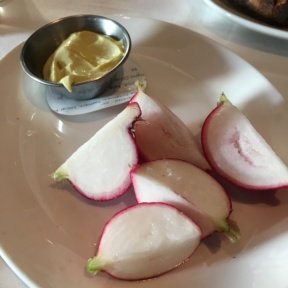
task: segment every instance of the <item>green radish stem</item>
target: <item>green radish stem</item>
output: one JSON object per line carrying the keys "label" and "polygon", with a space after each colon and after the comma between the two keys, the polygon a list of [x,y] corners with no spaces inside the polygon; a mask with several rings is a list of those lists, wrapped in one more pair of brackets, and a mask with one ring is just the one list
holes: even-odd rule
{"label": "green radish stem", "polygon": [[106,263],[101,259],[97,256],[94,257],[89,259],[88,259],[86,267],[86,271],[90,274],[95,275],[105,267]]}
{"label": "green radish stem", "polygon": [[53,180],[58,182],[69,178],[67,177],[69,176],[67,172],[68,171],[66,171],[62,169],[57,169],[52,175]]}
{"label": "green radish stem", "polygon": [[229,99],[227,97],[223,91],[218,98],[217,101],[217,105],[225,104],[226,103],[230,103]]}
{"label": "green radish stem", "polygon": [[239,228],[234,224],[236,223],[232,223],[232,221],[227,220],[220,223],[218,223],[218,232],[220,232],[224,234],[229,240],[229,241],[233,243],[237,242],[240,238],[240,233]]}
{"label": "green radish stem", "polygon": [[141,80],[136,80],[135,83],[136,88],[137,86],[138,91],[144,91],[146,87],[146,82],[140,81]]}

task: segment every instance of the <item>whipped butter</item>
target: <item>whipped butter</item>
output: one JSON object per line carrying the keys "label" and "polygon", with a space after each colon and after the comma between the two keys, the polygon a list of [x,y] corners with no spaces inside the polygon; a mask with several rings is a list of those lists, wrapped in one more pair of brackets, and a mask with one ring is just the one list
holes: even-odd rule
{"label": "whipped butter", "polygon": [[110,71],[120,62],[124,55],[124,48],[122,42],[116,40],[111,37],[89,31],[81,31],[72,34],[64,41],[48,59],[44,66],[43,71],[44,79],[56,83],[62,83],[68,91],[72,92],[72,85],[78,83],[99,78]]}

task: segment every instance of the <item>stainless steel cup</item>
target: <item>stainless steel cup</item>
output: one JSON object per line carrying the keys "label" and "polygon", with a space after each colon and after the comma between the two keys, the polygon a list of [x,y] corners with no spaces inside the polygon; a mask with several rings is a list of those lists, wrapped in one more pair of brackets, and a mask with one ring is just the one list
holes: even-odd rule
{"label": "stainless steel cup", "polygon": [[[20,60],[26,78],[25,82],[29,85],[33,86],[33,91],[37,90],[41,94],[46,95],[50,93],[56,94],[60,97],[66,97],[79,100],[85,100],[93,98],[104,92],[107,87],[128,57],[131,49],[131,40],[128,31],[119,23],[109,18],[96,15],[75,15],[56,20],[36,30],[27,40],[22,48]],[[71,33],[86,30],[108,35],[118,40],[121,40],[124,46],[124,56],[117,66],[100,78],[95,80],[91,80],[75,84],[71,92],[67,91],[63,85],[58,83],[54,83],[44,80],[42,71],[44,65],[49,57]]]}

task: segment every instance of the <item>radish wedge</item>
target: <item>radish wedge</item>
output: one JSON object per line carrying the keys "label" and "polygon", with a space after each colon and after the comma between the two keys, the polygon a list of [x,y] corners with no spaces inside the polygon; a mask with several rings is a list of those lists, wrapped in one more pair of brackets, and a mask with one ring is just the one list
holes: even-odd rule
{"label": "radish wedge", "polygon": [[53,176],[54,180],[59,181],[68,179],[77,190],[88,198],[96,200],[108,200],[119,196],[125,192],[131,184],[130,175],[131,168],[137,163],[138,159],[136,147],[131,135],[130,130],[133,122],[139,117],[141,113],[138,105],[135,103],[129,105],[119,114],[99,130],[96,134],[80,147],[54,172]]}
{"label": "radish wedge", "polygon": [[193,134],[183,122],[170,110],[166,106],[146,95],[143,91],[139,90],[131,100],[131,104],[135,102],[139,104],[141,111],[141,119],[144,121],[136,121],[134,125],[135,141],[140,154],[145,161],[149,161],[170,158],[184,160],[190,162],[203,169],[209,169],[210,167],[198,145]]}
{"label": "radish wedge", "polygon": [[215,170],[221,175],[237,185],[252,190],[266,190],[284,187],[288,187],[288,168],[275,153],[263,138],[255,129],[247,118],[236,107],[231,104],[223,94],[220,98],[218,105],[207,117],[202,128],[202,145],[207,159]]}
{"label": "radish wedge", "polygon": [[105,226],[101,236],[96,256],[88,260],[87,267],[88,272],[94,274],[100,271],[104,271],[116,278],[126,280],[137,280],[150,278],[158,276],[175,268],[189,258],[198,246],[200,242],[201,232],[197,225],[188,217],[172,206],[161,203],[146,203],[133,206],[125,209],[115,214]]}
{"label": "radish wedge", "polygon": [[189,163],[179,160],[159,160],[145,163],[135,167],[131,172],[132,183],[138,203],[149,202],[162,202],[167,203],[176,207],[190,217],[198,224],[202,231],[202,236],[204,237],[217,230],[225,233],[232,241],[236,241],[239,236],[236,232],[232,230],[227,221],[226,221],[231,211],[231,201],[222,187],[217,181],[204,171]]}

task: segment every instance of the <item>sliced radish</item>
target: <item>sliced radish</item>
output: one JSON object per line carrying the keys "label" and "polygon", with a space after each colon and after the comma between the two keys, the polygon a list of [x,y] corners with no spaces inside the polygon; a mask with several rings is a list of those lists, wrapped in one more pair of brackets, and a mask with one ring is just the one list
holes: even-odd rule
{"label": "sliced radish", "polygon": [[87,268],[88,272],[96,274],[99,271],[104,271],[116,278],[128,280],[137,280],[151,278],[162,274],[169,271],[184,262],[193,253],[200,243],[201,232],[197,225],[188,217],[172,206],[161,203],[146,203],[133,206],[117,213],[106,225],[102,233],[97,253],[95,257],[88,260]]}
{"label": "sliced radish", "polygon": [[99,130],[96,134],[80,147],[54,172],[53,177],[56,181],[67,179],[71,182],[76,189],[90,199],[101,200],[108,200],[119,196],[125,192],[131,184],[130,175],[130,170],[138,162],[136,147],[130,133],[130,129],[134,121],[139,117],[141,113],[138,105],[135,103],[129,105],[118,115]]}
{"label": "sliced radish", "polygon": [[217,172],[232,182],[242,187],[257,190],[263,190],[279,188],[288,186],[288,168],[279,158],[259,133],[255,129],[247,118],[234,106],[230,103],[224,95],[222,95],[216,108],[209,114],[204,123],[202,130],[202,145],[207,159]]}
{"label": "sliced radish", "polygon": [[136,102],[139,104],[141,111],[141,118],[145,121],[136,121],[134,127],[136,142],[138,148],[141,156],[147,161],[169,158],[184,160],[190,162],[203,169],[209,169],[209,165],[202,153],[192,133],[184,123],[170,110],[166,106],[146,95],[143,91],[139,90],[131,100],[131,103]]}
{"label": "sliced radish", "polygon": [[136,196],[138,202],[162,202],[167,203],[176,207],[194,220],[198,224],[202,231],[202,236],[204,237],[217,230],[226,233],[233,241],[238,237],[230,227],[226,221],[231,211],[231,202],[221,185],[208,174],[204,171],[189,163],[179,160],[156,160],[158,161],[147,162],[137,166],[131,171],[132,182]]}

